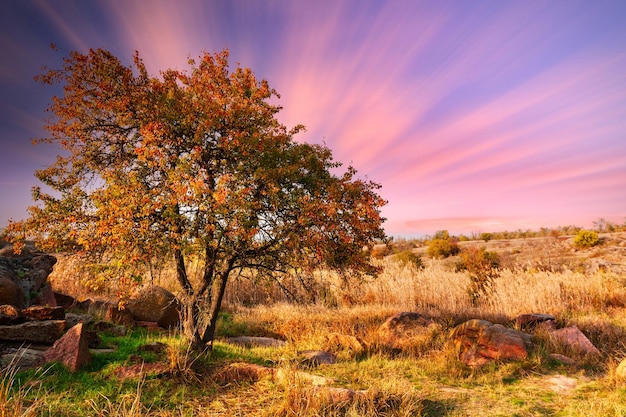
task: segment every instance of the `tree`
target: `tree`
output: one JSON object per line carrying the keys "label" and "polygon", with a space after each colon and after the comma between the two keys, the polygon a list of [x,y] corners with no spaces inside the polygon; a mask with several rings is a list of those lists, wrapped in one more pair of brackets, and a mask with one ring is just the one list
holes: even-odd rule
{"label": "tree", "polygon": [[[338,175],[341,164],[334,161],[328,147],[295,142],[294,135],[303,129],[302,125],[289,130],[275,118],[281,108],[270,101],[279,94],[264,80],[258,81],[251,70],[238,67],[230,73],[227,51],[202,55],[198,61],[189,59],[190,71],[165,70],[157,77],[150,76],[137,52],[131,66],[126,66],[110,52],[100,49],[84,54],[73,52],[65,58],[62,69],[50,70],[35,79],[45,84],[63,84],[63,95],[54,98],[48,110],[52,115],[45,125],[50,137],[35,141],[60,144],[64,151],[51,166],[36,172],[36,177],[53,191],[46,193],[39,186],[32,191],[37,205],[30,207],[30,219],[10,225],[12,232],[34,234],[44,249],[80,250],[86,253],[114,253],[126,263],[172,256],[182,291],[183,329],[195,349],[211,348],[219,310],[229,277],[238,272],[253,270],[270,277],[305,264],[339,270],[346,274],[373,274],[377,272],[363,248],[385,238],[380,209],[386,202],[377,194],[380,184],[358,178],[355,168],[349,167]],[[190,255],[204,262],[199,276],[191,276],[185,263]]]}

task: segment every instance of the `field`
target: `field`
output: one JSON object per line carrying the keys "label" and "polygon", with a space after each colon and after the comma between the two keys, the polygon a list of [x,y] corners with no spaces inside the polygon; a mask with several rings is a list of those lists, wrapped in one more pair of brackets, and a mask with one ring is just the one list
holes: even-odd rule
{"label": "field", "polygon": [[[420,242],[397,242],[391,252],[378,254],[385,271],[376,279],[353,281],[322,271],[304,281],[308,291],[296,277],[283,282],[302,303],[296,305],[276,286],[242,278],[230,282],[218,330],[218,341],[209,357],[193,357],[177,333],[150,333],[137,329],[125,337],[102,336],[110,351],[95,353],[93,363],[73,375],[58,365],[40,371],[6,372],[0,384],[0,416],[407,416],[626,416],[626,383],[616,373],[617,366],[626,356],[626,232],[601,235],[600,245],[584,249],[575,248],[571,236],[460,242],[461,251],[473,246],[498,254],[500,272],[478,303],[469,296],[470,274],[459,268],[460,256],[432,260],[426,255],[427,245]],[[459,362],[447,340],[451,329],[468,319],[479,318],[509,326],[517,315],[525,313],[551,313],[560,326],[577,325],[602,353],[600,357],[581,355],[539,333],[534,338],[535,349],[525,361],[496,362],[474,369]],[[377,328],[391,315],[404,311],[415,311],[435,320],[426,336],[393,350],[381,343]],[[242,347],[228,341],[230,336],[267,336],[288,342],[280,347]],[[52,284],[86,294],[87,288],[74,286],[67,278],[75,267],[69,258],[60,262]],[[303,359],[303,351],[322,350],[333,353],[338,360],[333,364],[312,365]],[[155,283],[176,290],[167,270],[153,278]],[[421,257],[422,267],[394,254],[408,251]],[[159,342],[166,346],[160,353],[141,349],[144,344]],[[551,358],[550,353],[565,354],[575,361],[569,365]],[[139,367],[147,371],[124,379],[122,372]]]}

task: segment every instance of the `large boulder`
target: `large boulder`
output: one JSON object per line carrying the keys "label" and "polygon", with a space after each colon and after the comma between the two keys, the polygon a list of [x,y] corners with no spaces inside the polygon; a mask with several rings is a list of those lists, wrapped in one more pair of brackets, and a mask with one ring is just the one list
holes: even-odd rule
{"label": "large boulder", "polygon": [[570,349],[586,355],[600,355],[601,353],[585,335],[580,330],[577,326],[569,327],[551,331],[549,336],[558,343]]}
{"label": "large boulder", "polygon": [[56,340],[60,338],[65,328],[65,320],[48,320],[46,321],[34,321],[26,322],[21,324],[13,325],[0,326],[0,341],[8,341],[34,343],[53,344]]}
{"label": "large boulder", "polygon": [[161,287],[157,286],[147,286],[138,291],[125,303],[125,307],[131,312],[136,321],[153,322],[157,322],[162,327],[169,328],[177,326],[180,322],[180,306],[178,301],[172,293]]}
{"label": "large boulder", "polygon": [[5,305],[10,305],[14,306],[18,308],[22,308],[25,302],[24,295],[22,290],[20,286],[14,281],[6,276],[7,274],[3,275],[5,276],[0,276],[0,304]]}
{"label": "large boulder", "polygon": [[428,341],[431,337],[432,329],[437,326],[432,320],[414,312],[401,312],[390,317],[380,326],[377,332],[378,339],[381,344],[392,349],[401,349]]}
{"label": "large boulder", "polygon": [[[48,277],[52,271],[56,261],[55,257],[36,250],[34,247],[30,246],[25,247],[20,254],[16,254],[12,245],[4,246],[0,251],[0,281],[4,283],[0,288],[0,302],[4,304],[12,304],[19,308],[27,307],[34,304],[40,303],[49,304],[52,300],[50,285],[46,285]],[[18,285],[21,291],[21,301],[8,302],[8,300],[2,300],[3,294],[6,291],[1,288],[9,285],[6,280],[9,280]],[[12,289],[11,294],[16,290]]]}
{"label": "large boulder", "polygon": [[532,344],[531,335],[484,320],[474,319],[458,325],[451,333],[451,340],[457,351],[459,360],[470,366],[480,366],[492,360],[521,360],[527,357]]}
{"label": "large boulder", "polygon": [[80,323],[67,331],[65,335],[55,342],[53,346],[43,354],[47,362],[61,362],[72,372],[76,371],[87,364],[91,361],[91,355],[89,349],[88,337],[84,324]]}

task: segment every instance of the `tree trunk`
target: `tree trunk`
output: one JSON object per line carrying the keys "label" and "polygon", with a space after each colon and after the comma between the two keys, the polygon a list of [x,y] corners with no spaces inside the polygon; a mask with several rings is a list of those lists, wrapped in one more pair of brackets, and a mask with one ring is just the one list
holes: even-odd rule
{"label": "tree trunk", "polygon": [[215,335],[217,321],[227,282],[232,266],[232,261],[226,270],[220,274],[219,278],[214,284],[215,286],[212,292],[212,296],[210,302],[209,319],[205,329],[202,335],[202,343],[210,350],[212,350],[213,343]]}

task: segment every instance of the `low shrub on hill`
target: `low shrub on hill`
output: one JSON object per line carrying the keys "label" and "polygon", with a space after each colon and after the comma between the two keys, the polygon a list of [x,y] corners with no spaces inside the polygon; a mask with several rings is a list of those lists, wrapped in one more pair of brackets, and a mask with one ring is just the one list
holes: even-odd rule
{"label": "low shrub on hill", "polygon": [[580,248],[585,248],[595,246],[599,243],[599,237],[597,232],[592,230],[583,230],[585,229],[579,231],[574,238],[574,245]]}

